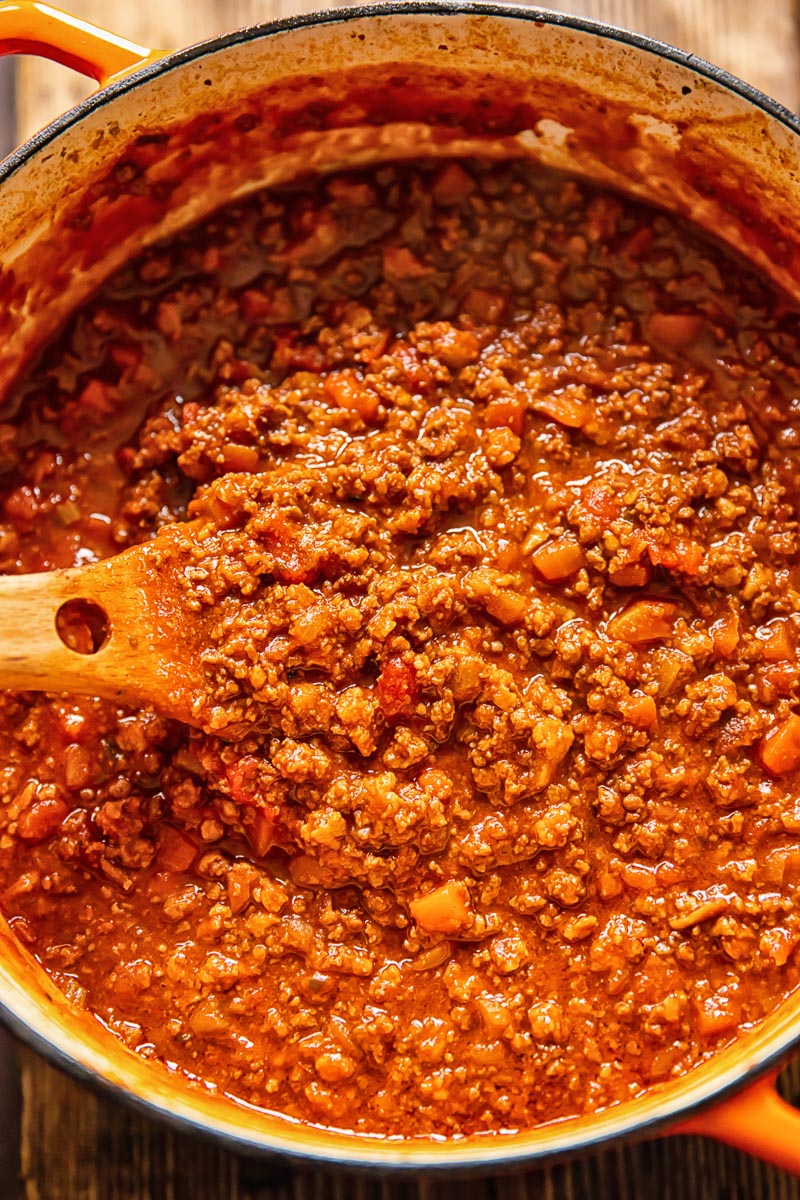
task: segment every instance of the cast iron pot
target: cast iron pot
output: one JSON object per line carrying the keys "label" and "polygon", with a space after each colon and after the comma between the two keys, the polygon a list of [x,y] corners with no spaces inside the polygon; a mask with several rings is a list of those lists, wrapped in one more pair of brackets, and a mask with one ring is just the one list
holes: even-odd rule
{"label": "cast iron pot", "polygon": [[[0,3],[0,52],[36,52],[93,75],[101,90],[30,140],[0,167],[0,408],[22,366],[74,307],[138,248],[199,218],[231,197],[296,175],[382,160],[471,153],[497,158],[523,156],[574,171],[690,216],[738,249],[796,299],[800,299],[799,123],[791,113],[726,73],[660,43],[599,24],[532,9],[456,0],[428,0],[334,11],[246,29],[171,54],[149,51],[40,3]],[[156,1116],[252,1152],[274,1152],[337,1165],[443,1171],[488,1170],[543,1161],[655,1133],[697,1132],[725,1140],[800,1173],[800,1116],[774,1091],[774,1075],[798,1038],[800,993],[707,1065],[607,1111],[514,1134],[443,1142],[383,1140],[312,1128],[196,1088],[131,1053],[96,1021],[70,1007],[4,925],[0,972],[0,1012],[11,1029],[58,1065]]]}

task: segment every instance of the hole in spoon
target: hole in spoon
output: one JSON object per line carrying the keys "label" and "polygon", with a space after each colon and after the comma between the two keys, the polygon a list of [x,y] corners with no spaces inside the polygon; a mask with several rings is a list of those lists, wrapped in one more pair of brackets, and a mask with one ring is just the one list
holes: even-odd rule
{"label": "hole in spoon", "polygon": [[70,649],[80,654],[89,655],[97,653],[107,641],[110,633],[110,624],[106,613],[99,604],[93,601],[74,598],[61,606],[56,615],[56,630],[62,642]]}

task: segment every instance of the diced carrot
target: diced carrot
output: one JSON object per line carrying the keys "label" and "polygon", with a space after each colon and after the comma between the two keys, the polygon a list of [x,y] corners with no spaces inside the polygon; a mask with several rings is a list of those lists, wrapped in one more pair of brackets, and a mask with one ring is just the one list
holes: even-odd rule
{"label": "diced carrot", "polygon": [[760,861],[760,874],[765,881],[775,884],[782,884],[796,881],[800,875],[800,846],[796,843],[777,847],[766,854]]}
{"label": "diced carrot", "polygon": [[484,597],[482,601],[483,606],[492,617],[503,625],[515,625],[522,621],[528,608],[528,601],[523,594],[509,587],[502,587],[497,592],[491,593]]}
{"label": "diced carrot", "polygon": [[231,471],[249,473],[254,471],[259,461],[259,453],[257,447],[230,442],[222,448],[222,456],[225,468]]}
{"label": "diced carrot", "polygon": [[759,755],[761,763],[769,773],[778,776],[790,773],[800,768],[800,715],[793,713],[773,727],[762,740],[759,746]]}
{"label": "diced carrot", "polygon": [[709,631],[713,640],[715,654],[719,657],[730,658],[735,652],[739,642],[739,625],[738,616],[732,612],[728,612],[712,624]]}
{"label": "diced carrot", "polygon": [[670,637],[677,610],[677,605],[669,601],[654,599],[646,599],[635,602],[610,620],[607,627],[609,636],[633,644],[662,640]]}
{"label": "diced carrot", "polygon": [[647,330],[648,337],[671,349],[686,349],[696,341],[705,326],[705,322],[702,317],[692,314],[654,312],[650,317]]}
{"label": "diced carrot", "polygon": [[591,410],[589,405],[566,394],[553,393],[534,397],[530,402],[531,408],[536,412],[547,417],[568,428],[582,428],[587,422],[591,415]]}
{"label": "diced carrot", "polygon": [[621,869],[621,874],[624,881],[628,886],[636,890],[649,891],[655,889],[657,885],[657,880],[654,867],[641,863],[630,862],[623,865]]}
{"label": "diced carrot", "polygon": [[704,556],[704,552],[702,547],[699,543],[689,540],[681,540],[679,548],[680,560],[680,567],[686,574],[697,574],[703,564]]}
{"label": "diced carrot", "polygon": [[652,697],[643,693],[635,692],[620,702],[620,711],[623,718],[637,728],[649,730],[657,721],[657,709],[655,701]]}
{"label": "diced carrot", "polygon": [[449,881],[425,895],[412,900],[409,906],[412,916],[417,924],[426,931],[434,933],[453,934],[465,929],[471,924],[472,916],[469,907],[469,893],[465,884],[457,881]]}
{"label": "diced carrot", "polygon": [[538,573],[548,582],[560,582],[575,574],[585,563],[584,553],[577,541],[572,536],[561,536],[547,541],[531,554],[531,562]]}
{"label": "diced carrot", "polygon": [[630,562],[622,565],[609,573],[610,581],[616,586],[622,588],[632,588],[646,586],[652,578],[652,568],[648,562]]}
{"label": "diced carrot", "polygon": [[696,1003],[697,1021],[697,1030],[700,1035],[706,1037],[712,1037],[738,1027],[741,1019],[741,1007],[736,1001],[721,993],[716,993]]}
{"label": "diced carrot", "polygon": [[193,864],[197,855],[197,846],[187,835],[174,827],[164,825],[161,829],[159,835],[158,862],[161,866],[170,871],[177,872],[187,871]]}
{"label": "diced carrot", "polygon": [[433,340],[433,353],[449,368],[456,370],[475,362],[480,356],[481,345],[477,336],[471,331],[459,329],[448,322],[439,322],[431,328],[430,333]]}
{"label": "diced carrot", "polygon": [[508,427],[519,436],[523,432],[526,407],[526,403],[518,398],[508,397],[491,401],[487,406],[485,413],[484,424],[488,428]]}
{"label": "diced carrot", "polygon": [[332,372],[326,378],[323,385],[326,395],[342,409],[354,412],[365,421],[373,420],[377,413],[380,404],[378,395],[367,387],[356,371],[347,368]]}
{"label": "diced carrot", "polygon": [[794,658],[795,651],[790,635],[788,624],[783,618],[777,618],[759,630],[757,636],[762,652],[763,659],[768,662],[777,662]]}

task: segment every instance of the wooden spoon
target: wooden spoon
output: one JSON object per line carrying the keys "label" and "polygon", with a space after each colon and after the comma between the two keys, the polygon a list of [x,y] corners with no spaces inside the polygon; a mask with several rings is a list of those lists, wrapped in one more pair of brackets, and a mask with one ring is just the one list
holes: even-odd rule
{"label": "wooden spoon", "polygon": [[[35,574],[0,577],[0,689],[81,693],[158,710],[161,714],[203,727],[208,688],[201,664],[201,629],[189,621],[179,593],[177,572],[181,569],[180,557],[165,530],[156,541],[134,547],[109,559],[80,567]],[[97,623],[93,649],[84,654],[68,647],[60,634],[71,614],[82,609]]]}

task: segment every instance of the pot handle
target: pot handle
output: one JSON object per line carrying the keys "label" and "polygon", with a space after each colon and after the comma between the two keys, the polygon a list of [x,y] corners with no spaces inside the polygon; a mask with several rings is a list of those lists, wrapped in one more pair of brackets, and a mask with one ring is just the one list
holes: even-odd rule
{"label": "pot handle", "polygon": [[772,1071],[747,1088],[709,1109],[700,1112],[670,1131],[672,1133],[704,1135],[750,1153],[767,1162],[800,1176],[800,1111],[783,1099],[776,1090],[777,1071]]}
{"label": "pot handle", "polygon": [[155,51],[116,35],[39,0],[13,0],[0,3],[0,54],[34,54],[48,58],[94,78],[102,87],[111,81],[163,56],[164,51]]}

